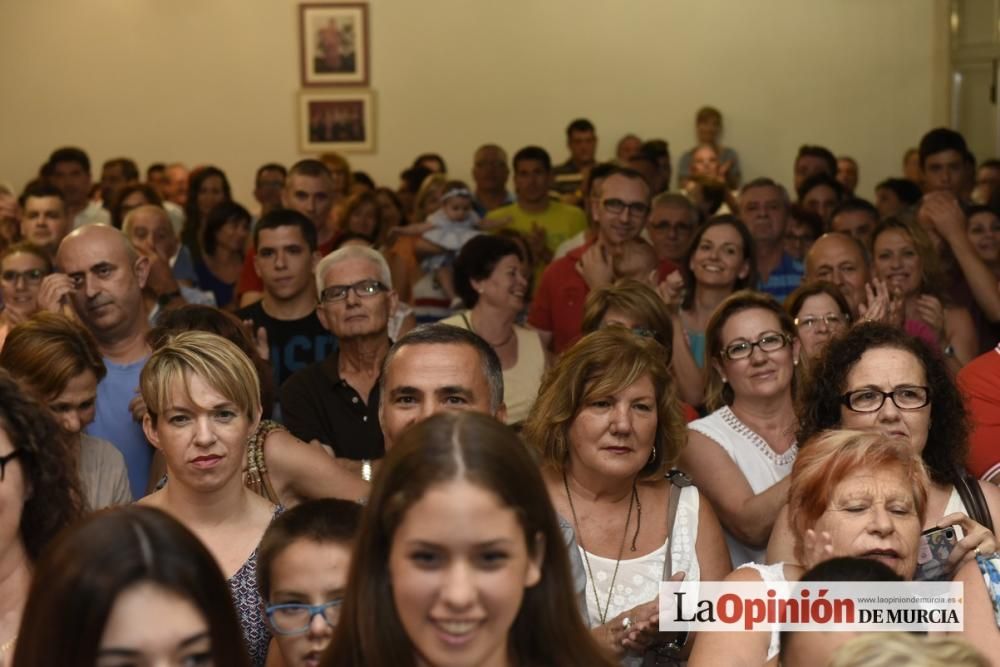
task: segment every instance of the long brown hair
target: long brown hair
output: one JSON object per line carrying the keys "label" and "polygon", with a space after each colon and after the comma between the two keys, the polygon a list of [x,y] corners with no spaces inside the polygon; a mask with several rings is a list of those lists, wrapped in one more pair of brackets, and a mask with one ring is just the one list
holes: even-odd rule
{"label": "long brown hair", "polygon": [[438,414],[410,428],[390,451],[375,480],[355,550],[340,623],[323,663],[324,667],[415,667],[414,648],[401,623],[393,599],[388,563],[394,535],[410,508],[433,487],[459,478],[497,495],[502,504],[516,513],[530,554],[535,556],[541,543],[545,544],[539,583],[525,590],[521,606],[509,632],[509,651],[512,663],[520,666],[563,664],[585,667],[612,667],[615,663],[603,654],[584,623],[572,589],[570,567],[561,531],[538,467],[515,432],[484,414],[463,411]]}

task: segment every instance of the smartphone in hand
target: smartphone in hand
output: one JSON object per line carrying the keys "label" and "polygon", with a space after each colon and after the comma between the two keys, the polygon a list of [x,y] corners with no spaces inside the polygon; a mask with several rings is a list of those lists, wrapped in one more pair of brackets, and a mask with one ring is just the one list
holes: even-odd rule
{"label": "smartphone in hand", "polygon": [[914,581],[935,581],[948,579],[951,575],[947,562],[957,543],[960,538],[955,527],[951,526],[928,529],[921,534],[918,551],[918,563],[916,572],[914,576]]}

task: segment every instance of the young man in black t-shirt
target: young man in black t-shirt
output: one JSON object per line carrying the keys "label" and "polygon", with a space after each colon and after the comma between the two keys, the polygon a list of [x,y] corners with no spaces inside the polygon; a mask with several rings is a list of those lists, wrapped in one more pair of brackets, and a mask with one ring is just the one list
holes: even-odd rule
{"label": "young man in black t-shirt", "polygon": [[336,338],[323,327],[316,313],[317,295],[313,271],[320,258],[317,251],[317,233],[314,225],[301,213],[288,209],[276,209],[261,218],[254,227],[255,269],[265,288],[261,300],[236,312],[240,319],[252,321],[253,330],[259,336],[266,335],[276,386],[280,386],[294,372],[326,358],[337,346]]}

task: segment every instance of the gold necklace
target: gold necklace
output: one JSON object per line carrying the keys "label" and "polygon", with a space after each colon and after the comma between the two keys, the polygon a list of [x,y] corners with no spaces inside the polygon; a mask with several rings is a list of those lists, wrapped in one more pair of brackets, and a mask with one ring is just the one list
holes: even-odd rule
{"label": "gold necklace", "polygon": [[583,552],[585,565],[590,579],[597,607],[598,615],[601,625],[605,624],[609,612],[613,589],[623,552],[631,517],[633,505],[637,505],[637,526],[631,549],[632,551],[636,551],[636,540],[641,520],[641,508],[635,483],[633,482],[629,506],[621,543],[613,574],[610,583],[606,603],[602,612],[596,585],[596,580],[593,575],[587,551],[583,541],[565,470],[563,476],[565,490],[570,506],[576,532],[577,540]]}

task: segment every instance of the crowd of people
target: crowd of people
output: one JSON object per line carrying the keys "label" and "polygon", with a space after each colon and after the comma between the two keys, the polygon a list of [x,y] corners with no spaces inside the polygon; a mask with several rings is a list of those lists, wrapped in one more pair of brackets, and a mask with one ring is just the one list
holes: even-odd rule
{"label": "crowd of people", "polygon": [[[476,148],[471,185],[449,173],[443,156],[420,154],[394,184],[380,185],[336,154],[258,168],[251,206],[235,202],[226,172],[215,165],[150,164],[143,180],[132,158],[108,159],[95,184],[88,154],[75,146],[55,149],[30,183],[0,193],[0,667],[167,665],[267,666],[822,665],[933,664],[1000,665],[1000,160],[976,161],[959,132],[933,128],[867,198],[857,190],[861,165],[820,145],[802,145],[788,174],[756,174],[722,138],[722,114],[707,106],[695,114],[695,145],[674,163],[666,140],[625,135],[608,162],[599,162],[596,126],[579,118],[566,127],[567,161],[558,165],[540,146],[521,147],[512,158],[495,143]],[[946,636],[781,632],[660,632],[659,597],[663,581],[785,582],[961,580],[965,586],[965,629]],[[930,563],[924,534],[944,528],[954,537],[946,557]]]}

